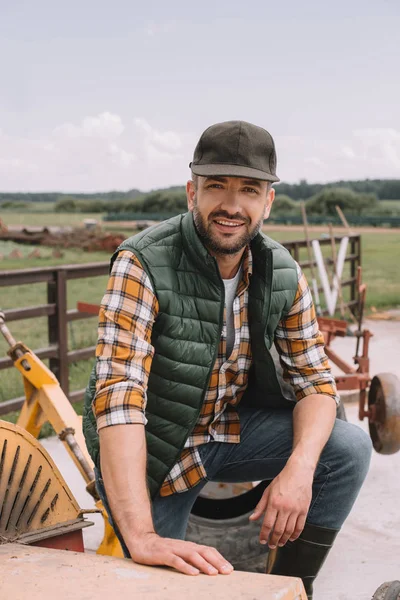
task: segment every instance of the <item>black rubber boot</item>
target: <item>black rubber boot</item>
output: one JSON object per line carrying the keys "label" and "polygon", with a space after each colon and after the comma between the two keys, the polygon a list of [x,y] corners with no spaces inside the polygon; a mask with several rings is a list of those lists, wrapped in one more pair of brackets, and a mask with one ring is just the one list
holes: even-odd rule
{"label": "black rubber boot", "polygon": [[308,599],[312,600],[313,596],[313,583],[321,568],[332,546],[338,531],[337,530],[306,524],[303,531],[298,539],[293,542],[288,541],[283,547],[279,547],[269,552],[267,564],[267,574],[298,577],[302,579],[307,595]]}

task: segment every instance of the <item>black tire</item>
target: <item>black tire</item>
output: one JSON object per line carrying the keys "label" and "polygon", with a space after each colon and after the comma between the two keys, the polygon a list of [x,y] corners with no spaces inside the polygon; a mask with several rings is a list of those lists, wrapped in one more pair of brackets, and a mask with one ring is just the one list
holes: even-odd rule
{"label": "black tire", "polygon": [[376,591],[372,599],[373,600],[400,600],[400,581],[394,581],[390,582],[387,582],[381,585]]}
{"label": "black tire", "polygon": [[262,482],[250,491],[238,496],[221,500],[199,497],[192,510],[185,539],[198,543],[215,547],[238,571],[259,572],[265,573],[268,548],[260,544],[259,540],[260,530],[260,522],[250,522],[249,517],[260,498],[268,482]]}
{"label": "black tire", "polygon": [[343,421],[347,421],[348,420],[343,402],[341,401],[337,408],[337,418],[343,420]]}
{"label": "black tire", "polygon": [[251,512],[235,519],[216,521],[191,515],[188,527],[187,538],[188,540],[214,547],[234,566],[235,570],[241,571],[265,573],[266,569],[266,565],[267,551],[265,546],[260,545],[259,541],[260,527],[260,523],[249,523],[248,518]]}

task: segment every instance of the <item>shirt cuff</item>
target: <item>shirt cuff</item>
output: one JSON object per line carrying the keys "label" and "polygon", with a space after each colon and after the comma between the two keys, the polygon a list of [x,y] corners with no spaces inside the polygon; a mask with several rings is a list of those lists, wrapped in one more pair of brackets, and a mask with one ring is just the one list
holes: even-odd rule
{"label": "shirt cuff", "polygon": [[336,390],[336,385],[334,389],[331,385],[326,384],[326,385],[319,387],[314,385],[306,387],[296,391],[296,398],[298,402],[305,397],[311,395],[315,394],[329,396],[327,397],[333,398],[337,405],[341,404],[340,403],[340,397]]}
{"label": "shirt cuff", "polygon": [[97,431],[105,427],[117,425],[141,424],[145,426],[148,423],[144,413],[138,408],[133,407],[129,408],[123,408],[121,407],[103,415],[99,415],[96,419]]}

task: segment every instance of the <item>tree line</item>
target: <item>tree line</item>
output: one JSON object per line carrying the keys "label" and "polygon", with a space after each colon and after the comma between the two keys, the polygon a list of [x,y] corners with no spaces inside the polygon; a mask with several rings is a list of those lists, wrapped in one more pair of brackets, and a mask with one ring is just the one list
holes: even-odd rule
{"label": "tree line", "polygon": [[[301,214],[300,200],[304,200],[308,214],[318,216],[336,216],[336,204],[347,214],[354,215],[400,216],[400,208],[398,202],[379,202],[383,197],[387,199],[391,183],[398,185],[398,195],[392,199],[400,199],[400,180],[367,180],[358,182],[339,182],[335,185],[308,184],[304,182],[291,185],[282,183],[276,186],[276,198],[273,210],[273,216],[287,215],[288,216]],[[178,214],[187,210],[185,187],[180,186],[143,193],[133,189],[128,192],[113,192],[98,194],[59,194],[52,208],[57,212],[64,213],[109,213],[113,215],[124,214]],[[14,198],[3,201],[0,207],[18,210],[29,209],[29,203],[35,198],[36,194],[26,194],[31,199],[28,203],[21,200],[24,194],[10,194]],[[385,192],[385,196],[380,196],[376,190]],[[44,194],[46,199],[52,194]],[[0,193],[0,201],[4,195]]]}
{"label": "tree line", "polygon": [[[288,196],[294,200],[305,200],[328,188],[343,188],[364,194],[374,194],[378,199],[393,200],[400,200],[400,179],[367,179],[354,181],[339,181],[326,184],[312,183],[302,180],[298,183],[291,184],[283,182],[276,186],[277,194]],[[107,202],[130,201],[148,195],[135,188],[124,192],[116,191],[97,193],[14,193],[0,192],[0,203],[11,202],[9,203],[20,202],[26,203],[33,202],[44,202],[55,203],[62,200],[71,199],[85,201],[102,201]],[[173,186],[160,190],[150,192],[150,194],[162,192],[171,193],[184,190],[182,186]]]}
{"label": "tree line", "polygon": [[[168,215],[181,213],[187,211],[187,204],[185,188],[170,190],[159,190],[142,195],[132,200],[117,201],[112,204],[102,201],[76,201],[72,198],[59,201],[54,208],[58,212],[96,212],[101,213],[106,212],[113,215],[121,215],[148,214]],[[332,216],[336,215],[336,208],[337,204],[346,214],[359,216],[362,214],[375,215],[396,216],[400,215],[400,208],[398,203],[386,203],[384,207],[374,193],[359,193],[349,188],[339,187],[324,187],[320,191],[308,198],[305,202],[307,213],[311,215]],[[285,194],[281,194],[278,187],[273,209],[273,216],[284,215],[288,216],[300,214],[301,210],[300,201],[296,200]]]}

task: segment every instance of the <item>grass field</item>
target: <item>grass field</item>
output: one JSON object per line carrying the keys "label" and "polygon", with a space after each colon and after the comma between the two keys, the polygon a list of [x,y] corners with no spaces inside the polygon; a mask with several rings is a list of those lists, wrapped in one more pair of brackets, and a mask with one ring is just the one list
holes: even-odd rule
{"label": "grass field", "polygon": [[[368,283],[367,303],[368,307],[386,308],[400,305],[400,281],[398,265],[400,253],[400,236],[398,231],[383,232],[378,229],[362,235],[362,258],[364,281]],[[28,258],[33,246],[18,246],[24,256],[23,260],[7,258],[8,254],[17,245],[11,242],[0,242],[0,255],[4,256],[0,263],[1,270],[42,267],[54,265],[106,261],[110,258],[108,253],[85,253],[79,250],[65,250],[62,258],[54,259],[50,248],[40,248],[42,258]],[[0,309],[6,309],[47,303],[45,284],[32,284],[21,286],[0,288]],[[68,308],[75,308],[78,300],[94,303],[99,303],[104,292],[107,276],[70,281],[67,286]],[[46,346],[48,337],[46,317],[22,321],[11,322],[10,328],[14,336],[33,349]],[[96,344],[97,320],[94,318],[68,324],[68,346],[70,350]],[[23,394],[22,379],[15,368],[0,372],[0,402]],[[89,360],[72,364],[70,370],[70,384],[71,390],[81,389],[86,385],[93,361]],[[37,220],[33,224],[57,224],[52,218],[60,219],[59,224],[78,224],[82,219],[94,215],[60,215],[50,214],[34,215]],[[281,242],[304,238],[302,231],[281,227],[267,230],[269,236]],[[5,356],[7,349],[6,341],[0,337],[0,356]],[[17,223],[15,218],[17,213],[9,213],[6,220],[4,212],[1,217],[9,223]],[[320,238],[321,232],[313,232],[312,237]],[[306,249],[300,259],[306,259]],[[32,216],[24,214],[24,220]],[[15,415],[10,415],[10,419],[15,419]],[[76,216],[80,221],[75,221]]]}
{"label": "grass field", "polygon": [[33,212],[22,212],[2,211],[0,215],[1,218],[6,225],[43,226],[58,225],[56,226],[66,225],[79,226],[87,218],[92,219],[96,219],[101,223],[102,213],[67,213],[69,214],[50,212],[41,212],[37,211]]}
{"label": "grass field", "polygon": [[380,200],[379,202],[379,206],[383,208],[395,208],[398,210],[400,210],[400,200]]}

